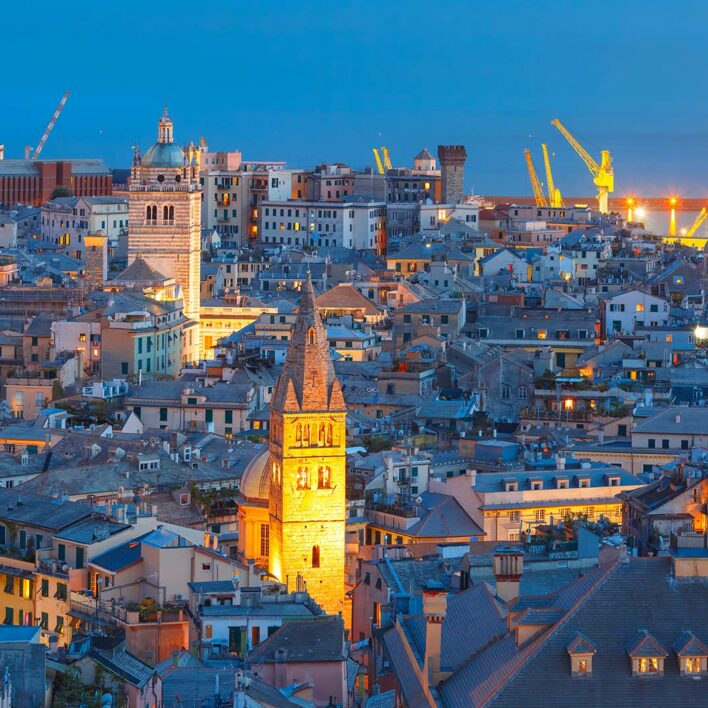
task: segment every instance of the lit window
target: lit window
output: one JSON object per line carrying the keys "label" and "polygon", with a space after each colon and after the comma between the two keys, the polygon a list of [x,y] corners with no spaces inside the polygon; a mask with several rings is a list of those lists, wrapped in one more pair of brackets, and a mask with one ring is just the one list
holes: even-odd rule
{"label": "lit window", "polygon": [[641,313],[643,313],[645,308],[644,309],[644,304],[640,303],[637,303],[636,306],[636,312]]}
{"label": "lit window", "polygon": [[639,659],[638,666],[638,673],[658,673],[659,667],[658,659],[654,657],[650,657],[644,658],[644,657]]}
{"label": "lit window", "polygon": [[538,330],[537,334],[537,338],[541,340],[545,340],[547,337],[547,332],[544,328],[543,330]]}
{"label": "lit window", "polygon": [[685,673],[696,674],[701,673],[701,662],[699,657],[686,657],[685,660],[684,669]]}
{"label": "lit window", "polygon": [[296,488],[300,490],[305,490],[310,489],[310,478],[309,471],[307,467],[300,467],[297,472],[296,479]]}

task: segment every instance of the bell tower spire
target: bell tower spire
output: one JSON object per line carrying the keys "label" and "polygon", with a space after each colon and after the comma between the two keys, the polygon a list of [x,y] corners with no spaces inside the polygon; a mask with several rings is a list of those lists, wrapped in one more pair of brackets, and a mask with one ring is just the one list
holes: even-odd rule
{"label": "bell tower spire", "polygon": [[342,611],[344,599],[346,502],[345,497],[346,409],[340,384],[334,372],[327,335],[316,304],[311,275],[308,271],[286,360],[271,402],[270,454],[271,484],[269,499],[270,542],[269,571],[292,591],[306,589],[327,613],[336,614]]}
{"label": "bell tower spire", "polygon": [[173,123],[168,111],[167,104],[165,104],[163,110],[163,114],[160,119],[158,125],[158,143],[169,144],[173,143]]}

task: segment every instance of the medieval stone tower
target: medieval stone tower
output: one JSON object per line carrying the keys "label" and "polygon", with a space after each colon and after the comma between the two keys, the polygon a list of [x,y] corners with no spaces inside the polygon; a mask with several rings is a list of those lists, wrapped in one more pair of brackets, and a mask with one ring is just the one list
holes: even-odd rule
{"label": "medieval stone tower", "polygon": [[346,411],[340,384],[334,373],[326,332],[315,304],[311,280],[308,275],[284,368],[277,383],[271,403],[270,453],[271,485],[269,500],[270,535],[269,571],[291,590],[305,587],[327,613],[341,613],[344,597],[346,500],[345,483]]}
{"label": "medieval stone tower", "polygon": [[173,124],[166,107],[158,125],[158,140],[142,157],[136,152],[131,175],[129,194],[129,219],[128,264],[140,257],[161,274],[175,279],[182,291],[185,316],[195,321],[199,321],[199,309],[201,246],[201,197],[198,160],[195,155],[190,155],[173,142]]}
{"label": "medieval stone tower", "polygon": [[466,159],[466,148],[462,145],[438,145],[438,157],[441,169],[442,197],[443,204],[452,204],[460,202],[464,196],[464,170]]}

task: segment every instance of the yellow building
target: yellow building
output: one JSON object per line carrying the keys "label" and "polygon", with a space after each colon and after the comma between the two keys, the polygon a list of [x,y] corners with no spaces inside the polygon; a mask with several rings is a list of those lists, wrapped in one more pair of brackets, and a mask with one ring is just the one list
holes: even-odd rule
{"label": "yellow building", "polygon": [[[166,108],[158,123],[158,142],[148,149],[143,157],[136,153],[131,174],[129,197],[129,221],[128,260],[129,264],[139,257],[164,276],[174,278],[180,288],[184,303],[184,315],[198,323],[200,312],[201,215],[201,191],[199,181],[199,166],[196,156],[189,157],[173,140],[173,124]],[[199,358],[199,333],[192,330],[191,355],[187,360]]]}
{"label": "yellow building", "polygon": [[291,590],[306,589],[327,613],[335,614],[343,611],[344,603],[346,501],[345,496],[346,411],[340,383],[335,376],[326,332],[315,304],[311,280],[308,276],[286,360],[271,403],[270,451],[253,462],[244,475],[241,487],[242,499],[239,515],[240,531],[239,548],[244,555],[268,560],[269,572]]}
{"label": "yellow building", "polygon": [[0,610],[2,623],[6,625],[29,626],[36,624],[34,620],[35,605],[34,598],[34,565],[29,562],[3,556],[0,568]]}

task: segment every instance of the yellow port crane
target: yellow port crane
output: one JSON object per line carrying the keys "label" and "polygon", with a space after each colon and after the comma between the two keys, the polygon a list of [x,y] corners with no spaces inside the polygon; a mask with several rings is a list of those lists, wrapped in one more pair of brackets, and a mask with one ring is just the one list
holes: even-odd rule
{"label": "yellow port crane", "polygon": [[[376,160],[377,168],[379,174],[385,174],[386,171],[393,169],[390,157],[388,147],[382,147],[380,148],[373,148],[372,150]],[[383,155],[383,160],[382,162],[381,155]]]}
{"label": "yellow port crane", "polygon": [[537,207],[547,207],[547,202],[544,193],[533,164],[531,153],[528,149],[524,149],[524,154],[526,161],[530,179],[532,186]]}
{"label": "yellow port crane", "polygon": [[379,154],[379,150],[377,148],[373,148],[373,153],[375,157],[377,168],[379,174],[385,174],[385,170]]}
{"label": "yellow port crane", "polygon": [[564,206],[560,190],[555,187],[552,172],[548,150],[546,144],[542,144],[548,194],[549,202],[549,206],[553,208],[563,208]]}
{"label": "yellow port crane", "polygon": [[697,231],[701,227],[708,217],[708,211],[705,206],[704,208],[702,208],[693,224],[687,229],[685,233],[681,232],[681,237],[689,239],[694,236]]}
{"label": "yellow port crane", "polygon": [[614,190],[614,174],[610,152],[606,150],[601,150],[601,161],[599,165],[557,118],[550,123],[557,128],[581,158],[593,177],[593,181],[598,190],[597,197],[600,213],[609,213],[609,196]]}
{"label": "yellow port crane", "polygon": [[700,227],[702,226],[708,217],[708,208],[702,208],[693,224],[687,229],[682,229],[679,236],[671,235],[662,239],[663,243],[677,243],[687,247],[694,247],[703,250],[708,242],[708,239],[698,237],[695,235]]}

